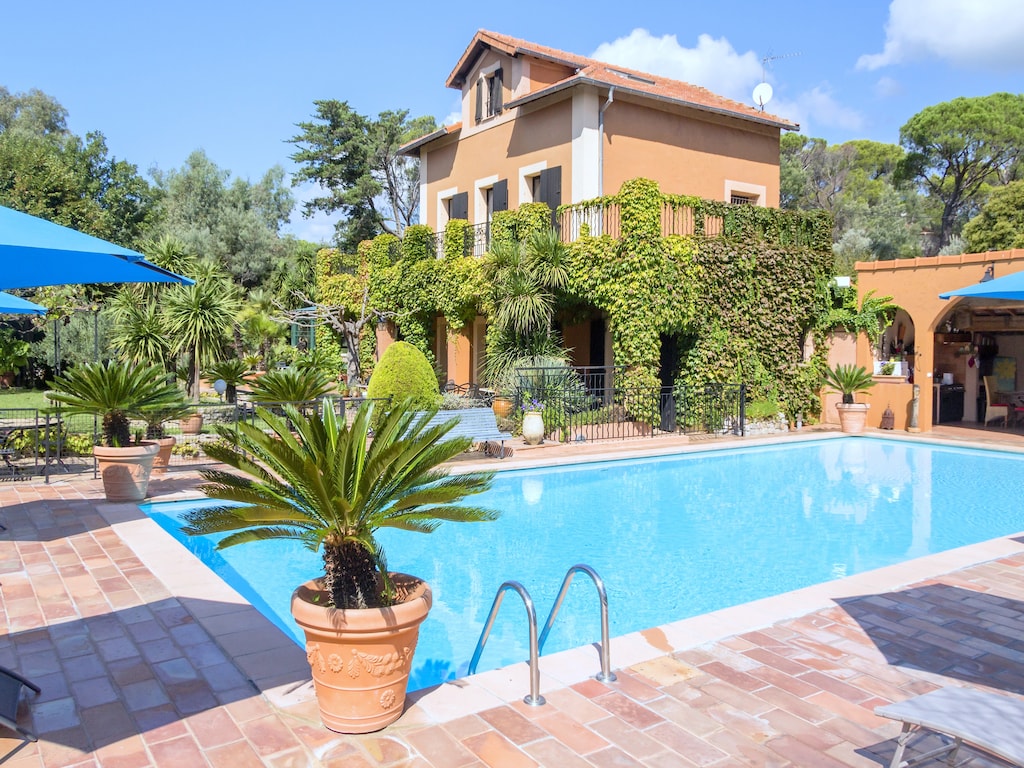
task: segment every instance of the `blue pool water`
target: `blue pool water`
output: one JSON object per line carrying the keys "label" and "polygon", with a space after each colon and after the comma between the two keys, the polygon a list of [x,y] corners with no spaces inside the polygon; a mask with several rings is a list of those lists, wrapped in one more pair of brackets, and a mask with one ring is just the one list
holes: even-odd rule
{"label": "blue pool water", "polygon": [[[391,566],[426,579],[433,590],[434,606],[422,629],[411,686],[413,690],[464,674],[497,589],[504,580],[517,579],[530,591],[543,624],[567,570],[576,563],[588,563],[602,575],[609,593],[611,634],[620,635],[932,553],[1024,530],[1024,512],[1018,495],[1024,486],[1024,458],[1015,454],[868,438],[847,438],[644,459],[497,473],[492,490],[474,500],[503,512],[497,523],[444,524],[431,535],[385,530],[379,532]],[[289,615],[290,592],[298,584],[321,573],[320,557],[291,542],[268,541],[215,551],[213,537],[193,539],[180,534],[180,515],[201,501],[148,504],[143,509],[300,644],[302,636]],[[598,599],[590,580],[577,575],[543,651],[550,652],[594,642],[600,638]],[[525,611],[514,594],[505,600],[478,669],[484,670],[523,660],[529,655]]]}

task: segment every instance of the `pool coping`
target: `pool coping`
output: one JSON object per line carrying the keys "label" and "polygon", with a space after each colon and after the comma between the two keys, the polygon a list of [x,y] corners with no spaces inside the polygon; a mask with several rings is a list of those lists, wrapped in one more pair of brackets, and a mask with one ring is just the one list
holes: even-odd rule
{"label": "pool coping", "polygon": [[[97,509],[118,536],[181,603],[272,705],[287,710],[315,698],[304,651],[288,636],[134,504],[97,503]],[[633,666],[834,606],[838,599],[895,590],[970,566],[1024,552],[1024,532],[910,560],[610,639],[612,670]],[[530,690],[529,665],[526,661],[409,693],[407,709],[399,723],[407,726],[446,722],[522,699]],[[596,453],[578,457],[563,456],[532,459],[510,459],[482,464],[486,469],[511,470],[737,449],[795,442],[793,435],[748,438],[740,442],[666,446]],[[600,671],[598,643],[540,657],[540,692],[544,694],[585,681]],[[1024,454],[1024,449],[917,435],[870,433],[868,437]],[[183,491],[146,500],[151,503],[201,498],[197,491]],[[800,442],[847,437],[836,432],[799,435]],[[453,469],[459,473],[480,468],[469,462]]]}

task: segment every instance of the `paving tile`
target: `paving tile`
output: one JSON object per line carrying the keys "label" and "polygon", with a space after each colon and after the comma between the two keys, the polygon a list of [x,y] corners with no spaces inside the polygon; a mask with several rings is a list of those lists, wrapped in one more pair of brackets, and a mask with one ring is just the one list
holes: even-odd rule
{"label": "paving tile", "polygon": [[539,765],[536,761],[497,732],[491,731],[469,737],[463,740],[463,746],[478,757],[484,764],[493,768],[534,768]]}
{"label": "paving tile", "polygon": [[223,745],[235,741],[243,740],[243,734],[229,714],[222,708],[216,708],[190,716],[186,722],[201,747],[206,748]]}
{"label": "paving tile", "polygon": [[444,729],[437,727],[429,727],[407,733],[406,739],[426,758],[436,764],[449,766],[456,768],[469,765],[475,762],[475,757]]}
{"label": "paving tile", "polygon": [[155,768],[180,768],[184,766],[206,766],[202,751],[196,741],[189,735],[176,738],[150,745],[149,749],[152,755]]}
{"label": "paving tile", "polygon": [[280,719],[272,714],[267,716],[241,723],[239,727],[260,756],[270,755],[293,748],[297,744],[294,735]]}
{"label": "paving tile", "polygon": [[513,743],[518,745],[544,738],[546,733],[510,707],[501,707],[481,712],[479,716],[496,730],[507,738]]}
{"label": "paving tile", "polygon": [[207,749],[203,752],[206,758],[214,768],[263,768],[264,762],[248,743],[239,741],[221,746]]}

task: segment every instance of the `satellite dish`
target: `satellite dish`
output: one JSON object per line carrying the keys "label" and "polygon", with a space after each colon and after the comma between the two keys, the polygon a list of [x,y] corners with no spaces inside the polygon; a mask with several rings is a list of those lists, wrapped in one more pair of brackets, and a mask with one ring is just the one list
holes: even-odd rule
{"label": "satellite dish", "polygon": [[754,103],[763,111],[765,106],[771,99],[773,95],[773,88],[766,82],[762,82],[755,87],[752,94]]}

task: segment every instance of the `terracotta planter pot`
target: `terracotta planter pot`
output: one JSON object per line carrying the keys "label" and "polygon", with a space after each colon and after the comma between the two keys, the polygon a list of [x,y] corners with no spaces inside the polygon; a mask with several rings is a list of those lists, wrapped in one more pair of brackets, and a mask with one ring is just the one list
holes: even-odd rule
{"label": "terracotta planter pot", "polygon": [[166,473],[173,448],[176,443],[175,436],[166,436],[168,437],[159,438],[154,441],[159,445],[159,450],[154,460],[152,473],[156,474],[161,474]]}
{"label": "terracotta planter pot", "polygon": [[492,405],[492,409],[496,417],[502,419],[508,418],[511,413],[514,404],[511,398],[499,396],[494,398]]}
{"label": "terracotta planter pot", "polygon": [[366,733],[379,730],[398,719],[403,712],[407,686],[420,625],[426,617],[432,602],[431,591],[426,583],[405,574],[394,573],[392,577],[400,590],[403,584],[409,587],[418,582],[404,602],[388,608],[376,609],[341,610],[327,607],[328,599],[317,580],[306,582],[293,592],[291,610],[297,624],[305,631],[307,657],[310,663],[322,721],[327,728],[342,733]]}
{"label": "terracotta planter pot", "polygon": [[203,414],[193,414],[192,416],[180,420],[180,426],[184,434],[200,434],[203,426]]}
{"label": "terracotta planter pot", "polygon": [[115,502],[140,501],[145,498],[154,461],[159,449],[158,443],[147,440],[140,445],[118,448],[95,446],[93,451],[98,463],[99,469],[107,501]]}
{"label": "terracotta planter pot", "polygon": [[847,434],[861,434],[865,428],[867,415],[870,405],[863,403],[854,403],[850,404],[838,403],[836,405],[839,416],[841,431]]}

